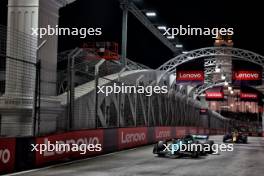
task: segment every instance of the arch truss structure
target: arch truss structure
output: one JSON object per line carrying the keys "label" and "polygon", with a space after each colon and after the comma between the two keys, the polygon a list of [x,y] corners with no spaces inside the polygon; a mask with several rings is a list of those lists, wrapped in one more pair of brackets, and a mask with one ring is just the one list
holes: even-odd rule
{"label": "arch truss structure", "polygon": [[[205,80],[205,84],[201,86],[196,87],[195,90],[191,91],[192,93],[194,92],[200,94],[202,89],[203,90],[205,89],[209,86],[210,87],[217,84],[219,84],[212,81],[213,73],[215,72],[216,60],[217,58],[222,57],[226,57],[232,59],[242,60],[254,63],[264,68],[264,57],[254,52],[242,49],[230,47],[209,47],[205,48],[202,48],[190,51],[187,53],[179,55],[168,61],[158,68],[157,71],[161,71],[161,75],[159,79],[158,77],[158,82],[163,77],[167,75],[175,74],[178,66],[193,60],[197,59],[204,58]],[[264,76],[263,72],[262,75]]]}
{"label": "arch truss structure", "polygon": [[214,57],[219,56],[227,56],[255,63],[256,64],[263,66],[264,64],[264,57],[256,53],[250,51],[237,48],[229,47],[206,47],[208,48],[203,48],[191,51],[185,54],[183,54],[179,55],[168,61],[157,69],[157,70],[161,71],[165,71],[167,73],[171,73],[175,71],[178,66],[192,60],[202,58],[210,57],[213,59],[207,61],[208,67],[209,65],[211,66],[215,64]]}

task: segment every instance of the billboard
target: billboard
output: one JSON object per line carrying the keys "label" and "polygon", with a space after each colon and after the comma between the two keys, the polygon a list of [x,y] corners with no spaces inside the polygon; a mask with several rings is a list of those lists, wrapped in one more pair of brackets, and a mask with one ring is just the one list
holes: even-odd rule
{"label": "billboard", "polygon": [[137,146],[144,145],[148,143],[148,138],[147,134],[148,130],[147,127],[140,127],[138,128],[119,128],[118,131],[118,149],[122,149],[135,147]]}
{"label": "billboard", "polygon": [[233,80],[236,81],[256,81],[261,80],[262,76],[260,71],[250,70],[236,70],[234,71],[233,72]]}
{"label": "billboard", "polygon": [[15,158],[16,152],[15,154],[16,139],[14,138],[0,138],[0,173],[4,173],[13,171],[15,166]]}
{"label": "billboard", "polygon": [[240,85],[238,86],[245,85],[261,85],[262,83],[262,67],[256,64],[249,62],[245,61],[241,61],[233,60],[232,63],[232,83],[235,85]]}
{"label": "billboard", "polygon": [[240,99],[243,100],[257,100],[258,98],[258,94],[256,93],[249,93],[241,92],[240,95]]}
{"label": "billboard", "polygon": [[194,84],[203,84],[204,82],[204,71],[202,70],[177,70],[176,77],[176,81],[177,83],[181,83],[185,84],[183,83]]}
{"label": "billboard", "polygon": [[207,92],[206,90],[206,99],[209,100],[223,99],[224,97],[224,93],[222,92]]}
{"label": "billboard", "polygon": [[154,132],[155,136],[154,137],[155,141],[166,140],[171,139],[172,137],[172,128],[170,127],[155,127],[155,134]]}

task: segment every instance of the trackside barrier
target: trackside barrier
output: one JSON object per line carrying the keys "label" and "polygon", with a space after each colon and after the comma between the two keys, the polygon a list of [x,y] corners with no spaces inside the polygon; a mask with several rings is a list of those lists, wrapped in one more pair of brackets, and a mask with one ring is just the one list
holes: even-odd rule
{"label": "trackside barrier", "polygon": [[16,152],[15,150],[16,142],[15,138],[0,138],[0,173],[4,173],[11,172],[14,170],[15,166],[15,158]]}
{"label": "trackside barrier", "polygon": [[210,129],[206,128],[205,129],[205,134],[208,135],[210,134]]}
{"label": "trackside barrier", "polygon": [[217,129],[213,129],[215,128],[211,129],[210,130],[210,134],[212,135],[216,135],[217,133]]}
{"label": "trackside barrier", "polygon": [[205,134],[205,128],[198,128],[198,134]]}
{"label": "trackside barrier", "polygon": [[189,130],[189,134],[197,134],[197,127],[188,127]]}
{"label": "trackside barrier", "polygon": [[141,127],[139,128],[119,128],[118,131],[118,148],[119,150],[123,149],[136,147],[139,146],[148,144],[148,138],[147,127]]}
{"label": "trackside barrier", "polygon": [[[168,140],[174,138],[180,138],[187,134],[209,134],[209,129],[205,128],[176,126],[177,127],[164,127],[161,126],[157,127],[146,127],[124,128],[103,129],[89,130],[83,130],[50,135],[39,137],[0,138],[0,174],[34,168],[66,161],[94,156],[112,152],[154,143],[160,140]],[[45,151],[41,153],[38,151],[32,151],[33,147],[32,145],[40,147],[41,144],[49,144],[47,143],[54,144],[58,143],[63,144],[68,144],[72,145],[75,144],[79,145],[84,144],[87,146],[90,144],[100,144],[102,150],[85,151],[87,152],[81,155],[81,151]],[[217,132],[215,128],[213,132]]]}
{"label": "trackside barrier", "polygon": [[156,142],[162,140],[167,140],[171,139],[175,137],[175,132],[174,128],[176,127],[155,127],[154,140],[153,142]]}
{"label": "trackside barrier", "polygon": [[181,126],[175,128],[176,135],[176,138],[182,138],[185,134],[189,133],[189,132],[187,127],[179,127]]}

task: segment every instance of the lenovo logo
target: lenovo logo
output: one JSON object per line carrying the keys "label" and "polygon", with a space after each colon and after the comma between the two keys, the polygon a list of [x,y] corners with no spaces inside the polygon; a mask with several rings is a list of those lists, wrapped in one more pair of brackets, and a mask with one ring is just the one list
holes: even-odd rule
{"label": "lenovo logo", "polygon": [[10,157],[11,155],[9,150],[7,149],[0,149],[0,162],[2,162],[4,164],[8,163],[10,159]]}
{"label": "lenovo logo", "polygon": [[204,72],[202,71],[178,71],[177,74],[177,80],[180,81],[203,81],[204,79]]}
{"label": "lenovo logo", "polygon": [[159,131],[156,136],[157,139],[166,138],[167,138],[171,137],[171,131],[170,130],[166,130],[164,131]]}
{"label": "lenovo logo", "polygon": [[142,132],[143,133],[130,133],[124,134],[124,132],[122,132],[121,135],[121,143],[124,144],[136,142],[140,142],[145,140],[146,138],[146,134]]}
{"label": "lenovo logo", "polygon": [[199,73],[195,74],[195,73],[190,74],[186,73],[181,74],[180,72],[179,77],[182,78],[189,78],[187,79],[192,78],[200,78],[203,76]]}
{"label": "lenovo logo", "polygon": [[258,98],[257,94],[251,93],[240,93],[240,98],[247,99],[257,99]]}
{"label": "lenovo logo", "polygon": [[259,72],[255,71],[235,71],[233,74],[233,79],[236,80],[260,80],[261,78],[261,76]]}
{"label": "lenovo logo", "polygon": [[206,92],[206,98],[223,98],[224,96],[222,92]]}

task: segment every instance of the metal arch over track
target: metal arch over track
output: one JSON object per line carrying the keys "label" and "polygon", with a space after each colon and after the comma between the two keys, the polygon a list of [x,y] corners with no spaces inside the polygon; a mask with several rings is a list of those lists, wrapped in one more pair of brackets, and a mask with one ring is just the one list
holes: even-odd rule
{"label": "metal arch over track", "polygon": [[[157,70],[161,71],[165,71],[165,73],[170,73],[175,72],[177,66],[178,66],[192,60],[206,57],[223,56],[228,56],[237,58],[257,64],[263,67],[264,65],[264,57],[256,53],[250,51],[237,48],[227,47],[206,47],[208,48],[203,48],[191,51],[185,54],[183,54],[179,55],[168,61],[157,69]],[[213,66],[214,62],[210,60],[208,60],[208,65]]]}
{"label": "metal arch over track", "polygon": [[[202,48],[191,51],[187,52],[189,53],[179,55],[168,61],[157,69],[157,71],[161,71],[161,75],[159,77],[157,82],[159,82],[163,76],[175,73],[178,66],[185,63],[190,61],[193,60],[201,58],[205,58],[204,64],[205,68],[205,76],[206,74],[205,84],[201,86],[192,89],[190,93],[189,92],[189,96],[194,96],[194,92],[197,96],[198,95],[200,94],[202,90],[205,90],[213,86],[220,84],[222,85],[224,83],[213,83],[211,79],[211,74],[214,72],[216,63],[216,57],[224,57],[228,56],[228,57],[251,62],[256,64],[259,65],[264,68],[264,56],[262,56],[254,52],[242,49],[230,47],[209,47],[205,48]],[[264,71],[262,74],[264,75]]]}

